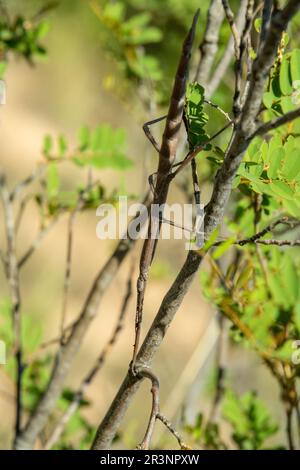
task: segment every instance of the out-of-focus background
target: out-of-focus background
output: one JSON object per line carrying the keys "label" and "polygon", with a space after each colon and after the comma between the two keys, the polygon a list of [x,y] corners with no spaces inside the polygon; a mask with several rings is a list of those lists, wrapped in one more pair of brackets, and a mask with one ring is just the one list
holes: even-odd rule
{"label": "out-of-focus background", "polygon": [[[125,15],[149,12],[149,24],[159,29],[161,36],[145,47],[157,61],[160,67],[162,96],[155,97],[155,87],[146,77],[138,82],[111,50],[110,35],[97,13],[103,3],[80,0],[64,0],[46,16],[51,28],[43,40],[48,55],[31,65],[25,61],[11,56],[5,79],[7,86],[7,104],[0,109],[0,163],[6,174],[10,187],[28,175],[42,159],[41,150],[44,136],[64,134],[70,143],[74,143],[79,129],[83,124],[92,128],[107,122],[113,129],[124,128],[127,136],[127,155],[135,164],[126,171],[118,172],[111,169],[93,170],[108,192],[116,190],[117,194],[131,194],[138,201],[148,185],[146,176],[155,170],[157,156],[142,132],[142,123],[164,113],[165,104],[183,39],[198,2],[194,0],[124,1]],[[210,403],[213,378],[213,368],[218,325],[215,311],[203,300],[198,278],[180,309],[155,360],[154,368],[161,380],[161,406],[171,420],[179,419],[184,405],[187,420],[193,420],[199,411],[205,411]],[[22,313],[33,317],[42,329],[42,341],[50,340],[58,335],[62,298],[67,240],[67,216],[61,221],[43,242],[21,272]],[[67,316],[68,323],[75,319],[79,313],[94,278],[112,251],[116,242],[99,240],[96,236],[97,217],[94,209],[77,216],[74,232],[71,284]],[[124,264],[107,292],[95,320],[87,333],[67,380],[67,384],[75,389],[109,338],[119,312],[125,290],[132,256]],[[94,426],[98,424],[123,379],[131,357],[134,334],[135,292],[130,302],[125,329],[100,373],[86,392],[92,404],[82,412]],[[146,297],[143,333],[147,330],[164,296],[186,256],[185,241],[161,241],[152,269]],[[259,358],[228,345],[227,364],[229,376],[236,391],[241,392],[253,387],[259,390],[263,399],[273,408],[274,416],[281,420],[281,410],[277,410],[272,379],[262,374]],[[133,447],[141,437],[150,408],[149,383],[144,383],[123,421],[121,440],[115,446]],[[0,449],[9,448],[11,440],[14,409],[12,396],[14,391],[5,370],[1,369],[0,410]],[[28,203],[18,239],[18,256],[22,255],[35,237],[40,226],[35,203]],[[7,4],[10,14],[32,15],[46,2],[30,0],[9,0]],[[66,165],[61,171],[62,182],[67,188],[81,181],[84,170]],[[233,76],[231,71],[214,98],[225,107]],[[172,448],[173,440],[158,425],[157,444]],[[201,19],[196,42],[200,42],[208,1],[201,1]],[[175,186],[170,195],[170,201],[185,201],[183,192]],[[1,300],[9,296],[5,276],[0,273]],[[138,260],[141,248],[140,241],[132,254]],[[209,184],[202,192],[204,200],[209,196]],[[159,139],[162,126],[158,124],[154,132]],[[225,29],[221,36],[226,41]],[[198,52],[195,46],[195,61]]]}

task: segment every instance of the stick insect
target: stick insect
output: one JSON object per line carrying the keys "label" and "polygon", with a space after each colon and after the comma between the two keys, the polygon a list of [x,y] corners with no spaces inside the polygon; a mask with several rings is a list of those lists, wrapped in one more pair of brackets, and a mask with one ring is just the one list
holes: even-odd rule
{"label": "stick insect", "polygon": [[[192,25],[187,36],[184,41],[181,56],[177,70],[164,131],[160,148],[152,135],[148,132],[148,137],[153,146],[159,153],[159,158],[156,181],[154,186],[153,203],[160,207],[166,202],[170,181],[169,177],[175,158],[183,115],[187,79],[192,47],[195,35],[196,26],[199,15],[199,9],[193,19]],[[149,270],[154,256],[158,236],[162,222],[159,217],[153,217],[150,210],[148,233],[144,243],[140,259],[139,274],[137,282],[137,298],[135,328],[135,339],[132,359],[130,369],[136,375],[135,367],[140,339],[145,293]],[[149,131],[149,124],[143,127],[146,132]],[[153,122],[159,122],[161,118]]]}

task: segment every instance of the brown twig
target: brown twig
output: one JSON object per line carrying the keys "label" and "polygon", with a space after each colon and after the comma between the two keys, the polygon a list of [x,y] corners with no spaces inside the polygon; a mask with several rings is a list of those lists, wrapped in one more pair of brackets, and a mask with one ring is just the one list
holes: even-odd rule
{"label": "brown twig", "polygon": [[143,450],[149,450],[150,446],[151,439],[154,431],[155,421],[156,423],[157,416],[160,410],[159,389],[159,381],[155,374],[148,368],[140,367],[136,370],[136,374],[141,378],[147,378],[151,381],[152,387],[151,385],[152,403],[151,411],[146,432],[142,441],[137,447],[138,449]]}
{"label": "brown twig", "polygon": [[288,404],[287,403],[286,412],[286,431],[289,450],[294,450],[295,448],[293,437],[292,426],[292,422],[293,408]]}
{"label": "brown twig", "polygon": [[283,224],[289,225],[290,223],[289,219],[287,217],[283,217],[269,224],[262,230],[258,232],[252,236],[246,239],[240,240],[237,243],[241,246],[242,246],[248,243],[253,243],[257,241],[257,240],[261,238],[268,233],[273,231],[278,225]]}
{"label": "brown twig", "polygon": [[87,187],[80,192],[78,200],[76,205],[69,217],[67,239],[67,245],[66,260],[64,280],[62,305],[60,330],[61,338],[61,343],[63,343],[65,338],[64,339],[65,324],[67,312],[68,300],[68,296],[70,287],[71,275],[72,252],[73,244],[73,230],[75,222],[77,216],[85,206],[85,197],[93,188],[99,184],[99,180],[94,182],[90,182]]}
{"label": "brown twig", "polygon": [[191,447],[189,446],[184,442],[182,437],[174,427],[170,421],[163,415],[160,413],[158,413],[156,417],[159,420],[164,424],[169,431],[176,439],[179,445],[181,450],[191,450]]}

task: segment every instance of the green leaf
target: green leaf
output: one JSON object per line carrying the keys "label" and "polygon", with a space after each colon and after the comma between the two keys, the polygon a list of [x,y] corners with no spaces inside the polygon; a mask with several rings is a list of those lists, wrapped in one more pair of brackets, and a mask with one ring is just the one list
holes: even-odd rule
{"label": "green leaf", "polygon": [[270,109],[272,107],[274,95],[270,92],[265,92],[263,95],[263,104],[267,107],[265,108]]}
{"label": "green leaf", "polygon": [[209,250],[211,246],[213,246],[217,239],[219,234],[219,228],[216,228],[212,233],[209,238],[205,243],[203,247],[203,249],[205,252]]}
{"label": "green leaf", "polygon": [[256,18],[254,22],[254,27],[256,31],[257,32],[259,33],[261,29],[262,19],[260,18]]}
{"label": "green leaf", "polygon": [[45,156],[48,157],[53,147],[53,141],[51,136],[50,135],[46,135],[44,138],[42,151]]}
{"label": "green leaf", "polygon": [[58,195],[60,182],[59,175],[57,166],[55,163],[51,163],[48,165],[46,178],[47,186],[47,190],[48,196],[50,199]]}
{"label": "green leaf", "polygon": [[290,305],[294,305],[298,299],[299,293],[299,289],[300,279],[297,272],[296,268],[290,255],[288,253],[284,255],[284,260],[281,272],[282,274],[282,281],[285,287],[285,291],[287,295],[287,299],[290,303]]}
{"label": "green leaf", "polygon": [[105,5],[103,12],[103,16],[106,18],[111,20],[116,23],[123,21],[125,14],[125,5],[120,2],[117,2],[111,3],[110,2]]}
{"label": "green leaf", "polygon": [[204,128],[208,120],[208,116],[204,113],[203,109],[204,103],[204,94],[205,90],[199,83],[195,82],[188,85],[186,93],[185,116],[187,121],[188,133],[188,139],[190,148],[194,148],[198,146],[202,145],[207,141],[209,137],[206,133]]}
{"label": "green leaf", "polygon": [[268,274],[268,278],[267,279],[270,290],[275,301],[278,305],[285,305],[286,303],[286,295],[282,288],[281,279],[280,280],[280,275],[276,273],[269,272]]}
{"label": "green leaf", "polygon": [[240,289],[244,287],[248,282],[253,272],[253,268],[252,264],[249,264],[241,273],[238,278],[235,284],[235,289]]}
{"label": "green leaf", "polygon": [[0,79],[2,79],[5,73],[7,67],[7,63],[6,62],[0,61]]}
{"label": "green leaf", "polygon": [[299,81],[300,79],[300,49],[294,49],[291,54],[291,57],[290,62],[292,82],[295,88],[294,82]]}
{"label": "green leaf", "polygon": [[285,341],[283,345],[277,350],[274,352],[274,356],[284,362],[291,363],[293,353],[295,352],[295,348],[293,348],[293,346],[294,340],[290,339],[290,340]]}
{"label": "green leaf", "polygon": [[89,147],[90,139],[90,132],[88,128],[89,127],[83,126],[80,129],[78,136],[79,146],[80,151],[84,151],[85,150]]}
{"label": "green leaf", "polygon": [[221,243],[216,249],[213,253],[212,257],[216,260],[220,258],[232,245],[235,240],[235,237],[232,237],[227,240]]}
{"label": "green leaf", "polygon": [[62,157],[64,156],[67,150],[68,146],[67,142],[64,136],[62,135],[61,134],[58,138],[58,144],[59,152],[59,156]]}
{"label": "green leaf", "polygon": [[287,95],[291,94],[293,90],[292,86],[292,82],[290,70],[290,61],[287,57],[286,54],[283,58],[280,69],[279,79],[280,87],[281,90],[283,95]]}
{"label": "green leaf", "polygon": [[292,96],[285,96],[281,98],[280,105],[282,109],[283,113],[288,113],[288,112],[293,110],[294,109],[294,105],[293,101]]}
{"label": "green leaf", "polygon": [[300,216],[300,200],[298,203],[294,200],[290,200],[284,199],[283,201],[283,205],[286,210],[287,210],[289,214],[296,218],[299,218]]}
{"label": "green leaf", "polygon": [[292,189],[285,183],[282,181],[274,181],[269,185],[271,190],[277,195],[283,198],[294,200],[294,193]]}
{"label": "green leaf", "polygon": [[278,177],[278,171],[284,158],[285,154],[284,150],[282,147],[274,150],[271,154],[269,163],[269,167],[267,171],[268,177],[272,179]]}
{"label": "green leaf", "polygon": [[296,148],[294,148],[291,152],[286,154],[286,159],[285,157],[282,169],[282,173],[288,180],[292,180],[296,178],[300,171],[300,149]]}

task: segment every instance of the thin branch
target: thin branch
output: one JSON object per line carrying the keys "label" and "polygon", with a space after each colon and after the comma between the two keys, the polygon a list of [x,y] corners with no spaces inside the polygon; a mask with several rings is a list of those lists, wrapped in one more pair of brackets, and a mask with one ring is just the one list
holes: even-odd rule
{"label": "thin branch", "polygon": [[278,118],[274,118],[274,119],[260,125],[258,127],[254,132],[249,138],[251,140],[255,137],[259,135],[263,135],[271,131],[276,129],[281,126],[294,120],[300,117],[300,108],[298,108],[294,110],[289,112]]}
{"label": "thin branch", "polygon": [[288,404],[287,403],[286,414],[286,431],[289,450],[294,450],[295,448],[293,439],[292,424],[292,416],[293,408]]}
{"label": "thin branch", "polygon": [[233,125],[234,125],[234,121],[230,118],[229,114],[225,111],[218,105],[214,103],[208,99],[205,98],[204,101],[206,103],[210,106],[216,109]]}
{"label": "thin branch", "polygon": [[207,15],[206,27],[202,41],[199,47],[200,57],[197,68],[194,81],[199,82],[205,89],[209,79],[209,78],[214,59],[218,49],[219,34],[221,25],[224,17],[221,0],[211,0]]}
{"label": "thin branch", "polygon": [[272,239],[269,239],[265,240],[258,240],[253,243],[258,243],[264,245],[268,245],[285,246],[289,246],[291,247],[296,246],[300,246],[300,240],[280,240]]}
{"label": "thin branch", "polygon": [[28,203],[33,196],[30,194],[28,194],[21,200],[19,210],[16,216],[15,228],[16,232],[17,233],[18,233],[21,223],[26,207]]}
{"label": "thin branch", "polygon": [[[207,85],[206,92],[206,96],[208,97],[212,96],[215,91],[224,77],[229,66],[234,52],[234,43],[233,36],[231,35],[226,48],[222,57],[215,69],[213,74]],[[236,27],[239,34],[243,31],[245,20],[246,11],[247,5],[248,0],[241,0],[239,10],[236,17]]]}
{"label": "thin branch", "polygon": [[68,300],[68,296],[70,287],[71,275],[72,252],[73,244],[73,230],[75,222],[77,216],[85,206],[85,197],[93,188],[99,184],[99,180],[94,182],[90,182],[87,187],[80,192],[78,200],[76,205],[69,217],[68,227],[67,242],[66,264],[65,269],[62,306],[60,331],[61,335],[61,342],[64,343],[64,336],[65,324],[67,312]]}
{"label": "thin branch", "polygon": [[21,269],[40,246],[46,237],[57,224],[61,219],[61,217],[64,213],[64,211],[61,211],[49,222],[47,226],[43,227],[40,231],[37,236],[28,249],[21,258],[18,263],[18,268]]}
{"label": "thin branch", "polygon": [[152,403],[151,411],[146,432],[142,441],[137,447],[138,449],[143,450],[149,450],[150,446],[151,439],[153,434],[156,420],[158,414],[160,410],[159,389],[159,381],[155,374],[148,368],[144,367],[140,367],[136,370],[136,374],[141,378],[147,378],[151,381],[152,387],[151,385]]}
{"label": "thin branch", "polygon": [[272,11],[273,5],[273,0],[264,0],[263,4],[262,21],[260,36],[259,43],[259,48],[262,49],[265,43],[265,42],[270,25]]}
{"label": "thin branch", "polygon": [[21,310],[20,312],[21,302],[19,280],[19,271],[16,252],[15,225],[13,209],[11,196],[7,187],[5,177],[1,172],[0,175],[0,191],[3,203],[5,223],[6,230],[7,250],[5,258],[6,260],[6,273],[10,290],[11,306],[11,310],[14,332],[14,352],[16,364],[16,404],[15,433],[15,439],[17,438],[20,432],[22,419],[22,386],[23,364],[22,337]]}
{"label": "thin branch", "polygon": [[248,243],[253,243],[257,240],[261,238],[268,233],[273,231],[278,225],[283,224],[290,225],[290,223],[291,223],[287,217],[284,217],[272,222],[269,224],[262,230],[258,232],[252,236],[248,238],[243,240],[239,240],[237,243],[241,246],[242,246]]}
{"label": "thin branch", "polygon": [[222,0],[222,4],[224,9],[225,15],[230,26],[231,31],[232,33],[234,44],[234,50],[236,61],[238,61],[240,56],[240,47],[239,49],[240,43],[240,39],[238,30],[235,22],[234,15],[232,11],[229,3],[228,0]]}
{"label": "thin branch", "polygon": [[124,298],[122,302],[121,309],[115,327],[109,340],[96,361],[94,366],[90,370],[83,380],[78,390],[74,396],[72,401],[65,412],[56,425],[46,443],[44,447],[45,450],[50,450],[60,438],[67,424],[77,410],[82,399],[83,399],[87,389],[102,368],[110,351],[116,343],[124,327],[125,314],[127,313],[129,301],[131,298],[133,290],[132,287],[134,268],[134,261],[131,265]]}
{"label": "thin branch", "polygon": [[[248,0],[246,12],[244,30],[243,30],[239,44],[239,54],[236,61],[235,68],[235,90],[233,100],[233,113],[236,119],[241,111],[242,105],[245,101],[250,86],[252,63],[250,59],[250,36],[253,18],[254,0]],[[248,58],[247,62],[248,68],[247,75],[247,79],[244,87],[243,96],[242,95],[243,64],[244,56],[247,51],[248,53]]]}
{"label": "thin branch", "polygon": [[191,447],[189,446],[184,442],[182,437],[177,431],[172,424],[165,416],[160,413],[158,413],[156,417],[159,420],[164,424],[169,431],[176,439],[179,445],[181,450],[191,450]]}
{"label": "thin branch", "polygon": [[45,165],[40,165],[27,177],[24,180],[17,184],[10,194],[10,197],[12,201],[16,199],[24,190],[44,174],[46,167]]}

